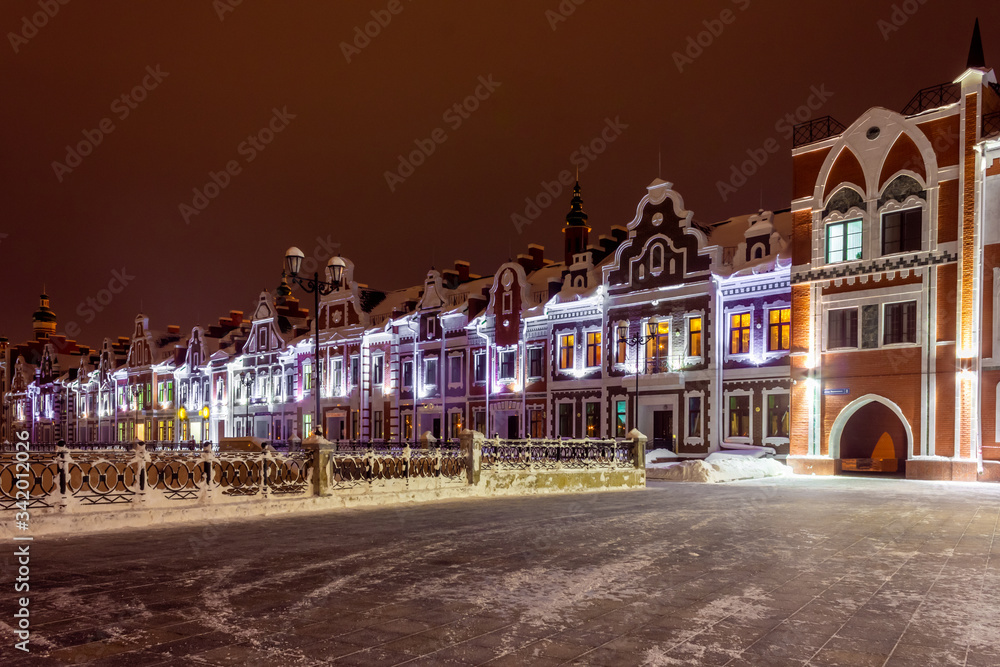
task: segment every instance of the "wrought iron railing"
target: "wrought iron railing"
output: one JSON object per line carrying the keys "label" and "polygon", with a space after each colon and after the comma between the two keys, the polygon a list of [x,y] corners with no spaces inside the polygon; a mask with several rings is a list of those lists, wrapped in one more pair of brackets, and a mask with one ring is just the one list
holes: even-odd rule
{"label": "wrought iron railing", "polygon": [[982,138],[986,139],[993,138],[1000,135],[1000,111],[983,115],[982,123]]}
{"label": "wrought iron railing", "polygon": [[382,486],[392,480],[401,480],[408,484],[411,479],[438,478],[444,483],[466,484],[469,458],[467,453],[453,447],[421,449],[414,449],[407,445],[400,448],[368,448],[362,452],[360,448],[352,450],[339,450],[331,453],[328,460],[328,478],[331,489],[354,488],[365,485],[369,487]]}
{"label": "wrought iron railing", "polygon": [[793,148],[795,148],[841,134],[846,128],[845,126],[830,116],[824,116],[794,126],[793,131]]}
{"label": "wrought iron railing", "polygon": [[918,91],[902,111],[903,116],[911,116],[932,109],[948,105],[959,101],[961,92],[959,84],[949,82],[936,85]]}
{"label": "wrought iron railing", "polygon": [[598,440],[497,440],[485,440],[482,446],[482,470],[495,470],[558,469],[624,468],[633,466],[635,446],[634,441]]}

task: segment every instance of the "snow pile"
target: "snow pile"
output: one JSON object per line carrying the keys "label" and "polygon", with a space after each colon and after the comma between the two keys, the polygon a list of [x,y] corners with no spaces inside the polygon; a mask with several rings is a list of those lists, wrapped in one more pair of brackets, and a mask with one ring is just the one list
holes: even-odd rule
{"label": "snow pile", "polygon": [[675,481],[713,483],[791,475],[791,469],[774,459],[763,459],[744,456],[720,454],[712,454],[705,460],[693,460],[670,464],[663,464],[647,469],[647,477],[652,479]]}
{"label": "snow pile", "polygon": [[647,451],[645,455],[646,459],[646,467],[652,467],[658,464],[654,463],[659,459],[674,459],[678,458],[676,454],[668,449],[656,449]]}

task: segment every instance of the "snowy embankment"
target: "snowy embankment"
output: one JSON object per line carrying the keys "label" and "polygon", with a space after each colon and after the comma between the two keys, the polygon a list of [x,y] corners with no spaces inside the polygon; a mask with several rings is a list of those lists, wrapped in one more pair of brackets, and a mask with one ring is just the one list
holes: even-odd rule
{"label": "snowy embankment", "polygon": [[773,459],[757,458],[753,456],[727,453],[713,453],[704,460],[686,460],[677,462],[657,463],[651,462],[657,459],[669,458],[661,454],[655,457],[647,455],[647,478],[661,480],[712,483],[792,475],[791,468]]}

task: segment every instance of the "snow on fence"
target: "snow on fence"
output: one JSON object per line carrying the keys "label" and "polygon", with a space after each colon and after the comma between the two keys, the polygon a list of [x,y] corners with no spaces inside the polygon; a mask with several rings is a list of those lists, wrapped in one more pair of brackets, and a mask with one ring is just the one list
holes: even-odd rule
{"label": "snow on fence", "polygon": [[[140,442],[130,448],[80,449],[57,446],[52,452],[30,444],[28,452],[0,451],[0,510],[31,511],[33,525],[50,520],[45,532],[130,525],[225,516],[244,516],[370,503],[392,503],[424,498],[580,491],[617,488],[645,486],[644,437],[628,440],[486,440],[479,432],[464,431],[458,444],[427,441],[422,448],[399,443],[305,443],[302,451],[278,452],[265,445],[263,451],[215,452],[208,446],[199,451],[150,447]],[[88,517],[86,524],[73,524],[74,518]]]}

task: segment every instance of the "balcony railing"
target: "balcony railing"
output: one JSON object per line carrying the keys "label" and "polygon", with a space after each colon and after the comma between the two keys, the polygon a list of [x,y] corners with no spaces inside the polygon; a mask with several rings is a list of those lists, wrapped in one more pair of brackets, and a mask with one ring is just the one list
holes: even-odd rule
{"label": "balcony railing", "polygon": [[834,136],[838,135],[846,129],[845,126],[830,116],[824,116],[796,125],[793,131],[793,148],[816,142]]}
{"label": "balcony railing", "polygon": [[955,83],[945,83],[919,90],[903,110],[903,115],[910,116],[932,109],[948,105],[960,101],[960,86]]}

